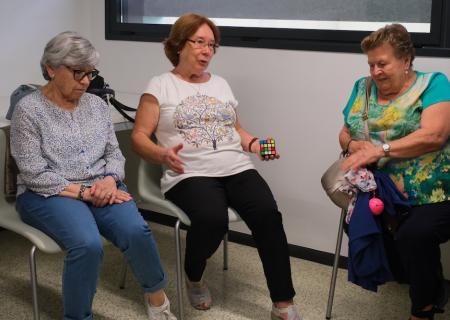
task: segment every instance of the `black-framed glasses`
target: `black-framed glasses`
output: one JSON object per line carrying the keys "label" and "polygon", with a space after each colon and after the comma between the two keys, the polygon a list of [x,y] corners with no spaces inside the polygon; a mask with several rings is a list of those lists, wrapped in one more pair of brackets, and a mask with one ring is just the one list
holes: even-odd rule
{"label": "black-framed glasses", "polygon": [[87,75],[88,80],[91,81],[96,78],[99,74],[99,70],[95,69],[87,72],[82,70],[74,69],[70,67],[66,66],[66,68],[72,71],[74,80],[79,81],[80,81],[86,77]]}
{"label": "black-framed glasses", "polygon": [[194,48],[200,49],[203,48],[207,47],[215,53],[216,51],[219,47],[219,45],[214,42],[207,42],[203,39],[201,38],[199,38],[195,40],[189,39],[186,40],[192,43],[193,43]]}

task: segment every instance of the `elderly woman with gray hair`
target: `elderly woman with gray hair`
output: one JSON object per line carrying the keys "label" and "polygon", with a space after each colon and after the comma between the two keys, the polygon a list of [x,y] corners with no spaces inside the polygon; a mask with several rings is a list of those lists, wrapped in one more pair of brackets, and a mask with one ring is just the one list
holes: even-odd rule
{"label": "elderly woman with gray hair", "polygon": [[88,40],[73,32],[63,32],[51,39],[45,48],[41,61],[42,72],[48,83],[38,90],[22,98],[17,105],[11,123],[11,152],[19,167],[17,201],[17,209],[23,221],[44,232],[57,241],[66,252],[63,277],[64,319],[92,319],[92,306],[103,253],[100,234],[108,239],[124,253],[139,283],[144,290],[148,320],[176,320],[170,311],[170,304],[163,290],[167,283],[166,275],[162,268],[158,251],[151,232],[123,183],[125,160],[119,148],[107,104],[99,97],[86,93],[88,86],[98,73],[95,68],[99,60],[99,54]]}

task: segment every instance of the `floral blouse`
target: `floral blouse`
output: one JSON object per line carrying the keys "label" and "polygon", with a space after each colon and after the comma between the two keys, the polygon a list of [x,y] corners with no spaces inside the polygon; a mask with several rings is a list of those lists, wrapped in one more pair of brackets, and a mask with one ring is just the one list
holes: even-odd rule
{"label": "floral blouse", "polygon": [[99,97],[89,94],[83,94],[76,109],[72,112],[63,109],[55,105],[44,96],[41,91],[37,90],[21,99],[17,105],[11,121],[11,152],[19,168],[17,196],[28,189],[46,197],[58,194],[71,183],[83,183],[89,185],[108,174],[116,174],[121,181],[124,177],[124,168],[125,160],[119,148],[114,129],[107,104]]}
{"label": "floral blouse", "polygon": [[[378,104],[376,85],[372,82],[371,92],[369,100],[368,124],[370,137],[373,143],[380,144],[401,138],[420,128],[421,112],[430,106],[443,101],[450,101],[450,83],[443,73],[427,73],[417,72],[417,78],[411,87],[402,95],[391,101],[386,105]],[[432,152],[413,158],[403,159],[383,158],[379,160],[378,165],[381,169],[388,173],[397,184],[403,187],[413,206],[450,200],[450,138],[439,151]],[[346,125],[349,129],[352,139],[359,140],[365,140],[365,127],[362,117],[365,106],[365,77],[355,83],[351,96],[343,112]]]}

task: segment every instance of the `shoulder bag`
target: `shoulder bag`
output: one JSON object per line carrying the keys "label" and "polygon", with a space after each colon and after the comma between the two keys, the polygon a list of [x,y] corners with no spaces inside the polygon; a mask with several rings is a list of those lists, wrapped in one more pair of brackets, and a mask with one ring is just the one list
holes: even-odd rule
{"label": "shoulder bag", "polygon": [[[333,163],[325,172],[322,176],[321,180],[322,186],[328,196],[332,201],[336,205],[342,209],[347,210],[351,199],[351,197],[347,192],[340,191],[344,185],[348,184],[344,176],[345,172],[340,168],[347,155],[344,150],[340,156],[340,158]],[[368,126],[368,109],[371,86],[371,78],[370,76],[366,78],[366,96],[365,109],[362,115],[363,120],[365,124],[365,137],[367,141],[370,141]]]}

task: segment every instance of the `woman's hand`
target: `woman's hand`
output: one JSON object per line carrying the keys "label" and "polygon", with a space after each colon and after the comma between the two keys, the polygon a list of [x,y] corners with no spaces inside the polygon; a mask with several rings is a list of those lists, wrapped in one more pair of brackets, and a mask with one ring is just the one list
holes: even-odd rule
{"label": "woman's hand", "polygon": [[384,156],[384,152],[381,145],[375,145],[367,141],[355,141],[355,143],[360,143],[356,146],[358,150],[354,152],[351,152],[350,156],[345,159],[342,165],[342,170],[346,171],[350,169],[355,170],[359,168],[364,167],[377,161]]}
{"label": "woman's hand", "polygon": [[94,206],[99,207],[103,207],[108,204],[110,205],[113,204],[118,204],[132,200],[132,196],[127,192],[123,191],[119,189],[118,188],[113,197],[113,194],[108,201],[102,201],[93,197],[91,194],[90,189],[92,188],[87,188],[83,195],[83,201],[92,203]]}
{"label": "woman's hand", "polygon": [[351,140],[349,144],[348,149],[347,151],[351,154],[361,150],[364,150],[371,147],[372,143],[368,141],[364,140]]}
{"label": "woman's hand", "polygon": [[93,203],[95,207],[102,207],[106,205],[115,203],[115,199],[118,193],[116,182],[112,176],[107,176],[102,179],[95,182],[89,190],[90,199],[89,201]]}
{"label": "woman's hand", "polygon": [[[276,151],[275,155],[271,155],[268,157],[263,157],[260,152],[260,144],[258,143],[253,143],[250,151],[252,153],[256,153],[260,159],[260,160],[265,161],[273,160],[281,158],[276,149],[274,150]],[[267,137],[266,140],[271,140],[274,138],[270,137]]]}
{"label": "woman's hand", "polygon": [[179,143],[179,144],[171,148],[166,148],[164,151],[162,158],[163,164],[165,164],[168,168],[177,173],[184,173],[184,167],[183,169],[184,164],[181,160],[181,159],[178,155],[179,150],[183,149],[183,144]]}

